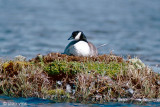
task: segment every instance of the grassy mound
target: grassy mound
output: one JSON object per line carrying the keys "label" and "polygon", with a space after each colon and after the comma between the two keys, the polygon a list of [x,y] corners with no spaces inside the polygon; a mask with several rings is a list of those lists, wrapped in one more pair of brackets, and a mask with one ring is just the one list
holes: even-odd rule
{"label": "grassy mound", "polygon": [[51,53],[45,56],[39,55],[35,58],[28,61],[23,60],[20,58],[15,60],[9,61],[0,61],[0,93],[10,96],[17,97],[36,97],[49,99],[53,100],[54,99],[61,101],[61,100],[84,101],[90,101],[94,102],[101,101],[114,101],[120,98],[137,99],[149,98],[147,99],[160,99],[160,74],[154,72],[148,67],[139,59],[135,58],[129,58],[125,61],[122,57],[113,55],[114,54],[106,55],[100,55],[96,57],[82,57],[70,56],[62,54],[56,53]]}

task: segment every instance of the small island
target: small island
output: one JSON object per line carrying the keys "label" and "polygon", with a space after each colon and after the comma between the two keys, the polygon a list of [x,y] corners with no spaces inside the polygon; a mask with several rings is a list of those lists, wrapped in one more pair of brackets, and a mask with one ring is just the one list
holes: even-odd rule
{"label": "small island", "polygon": [[142,102],[149,101],[160,101],[160,74],[155,72],[149,67],[143,63],[140,59],[128,57],[129,58],[125,60],[123,57],[112,54],[106,55],[106,54],[95,57],[87,57],[69,56],[64,54],[56,53],[50,53],[47,55],[37,55],[37,57],[32,59],[28,61],[25,60],[25,57],[21,56],[17,56],[14,60],[5,60],[1,59],[0,64],[0,93],[8,96],[15,97],[35,97],[52,100],[56,100],[58,102],[64,101],[75,102],[90,102],[94,103],[98,102],[100,103],[112,101],[120,101],[124,102],[133,101],[138,101]]}

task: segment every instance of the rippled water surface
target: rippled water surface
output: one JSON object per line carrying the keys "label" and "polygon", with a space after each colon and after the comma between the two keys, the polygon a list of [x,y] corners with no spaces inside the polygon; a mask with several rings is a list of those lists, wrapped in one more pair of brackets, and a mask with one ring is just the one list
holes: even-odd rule
{"label": "rippled water surface", "polygon": [[132,57],[137,56],[142,59],[145,63],[151,66],[158,72],[160,70],[154,66],[160,66],[160,0],[94,0],[54,0],[0,0],[0,58],[12,58],[17,55],[25,55],[28,59],[34,57],[38,54],[46,54],[50,52],[63,52],[65,46],[69,43],[68,38],[74,30],[82,30],[86,35],[89,41],[93,42],[97,47],[103,44],[107,44],[107,45],[98,49],[100,54],[107,54],[111,52],[124,57],[131,55]]}
{"label": "rippled water surface", "polygon": [[126,1],[122,0],[87,0],[83,1],[67,0],[6,0],[0,0],[0,57],[5,57],[12,58],[17,55],[21,54],[29,58],[35,57],[38,54],[46,54],[50,52],[63,52],[65,46],[69,43],[68,38],[74,30],[83,30],[87,37],[89,41],[93,42],[97,47],[103,44],[107,44],[106,46],[99,48],[99,53],[104,54],[104,53],[108,54],[111,51],[116,54],[126,57],[128,55],[141,57],[140,58],[148,64],[154,66],[160,63],[160,1],[158,0],[149,1],[145,0],[130,0]]}
{"label": "rippled water surface", "polygon": [[144,104],[138,104],[122,103],[110,102],[102,104],[89,104],[73,103],[60,103],[53,101],[47,100],[36,98],[12,98],[5,96],[0,96],[0,106],[5,106],[3,107],[10,106],[14,107],[21,106],[27,106],[36,107],[34,106],[39,107],[45,107],[43,106],[50,107],[109,107],[113,106],[120,107],[120,106],[125,107],[152,107],[155,106],[153,107],[157,106],[156,107],[160,106],[160,103],[158,102],[152,102]]}

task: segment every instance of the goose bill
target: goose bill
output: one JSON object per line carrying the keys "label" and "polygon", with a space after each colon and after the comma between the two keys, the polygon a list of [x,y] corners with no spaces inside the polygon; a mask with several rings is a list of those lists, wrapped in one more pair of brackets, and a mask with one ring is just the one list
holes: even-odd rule
{"label": "goose bill", "polygon": [[67,39],[70,40],[74,39],[72,36]]}

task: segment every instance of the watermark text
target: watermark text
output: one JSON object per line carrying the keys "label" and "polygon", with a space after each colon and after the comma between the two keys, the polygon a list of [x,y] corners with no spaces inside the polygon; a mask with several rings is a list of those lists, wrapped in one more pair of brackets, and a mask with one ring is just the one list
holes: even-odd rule
{"label": "watermark text", "polygon": [[6,106],[24,106],[28,104],[24,102],[22,102],[18,103],[14,102],[3,102],[3,105]]}

